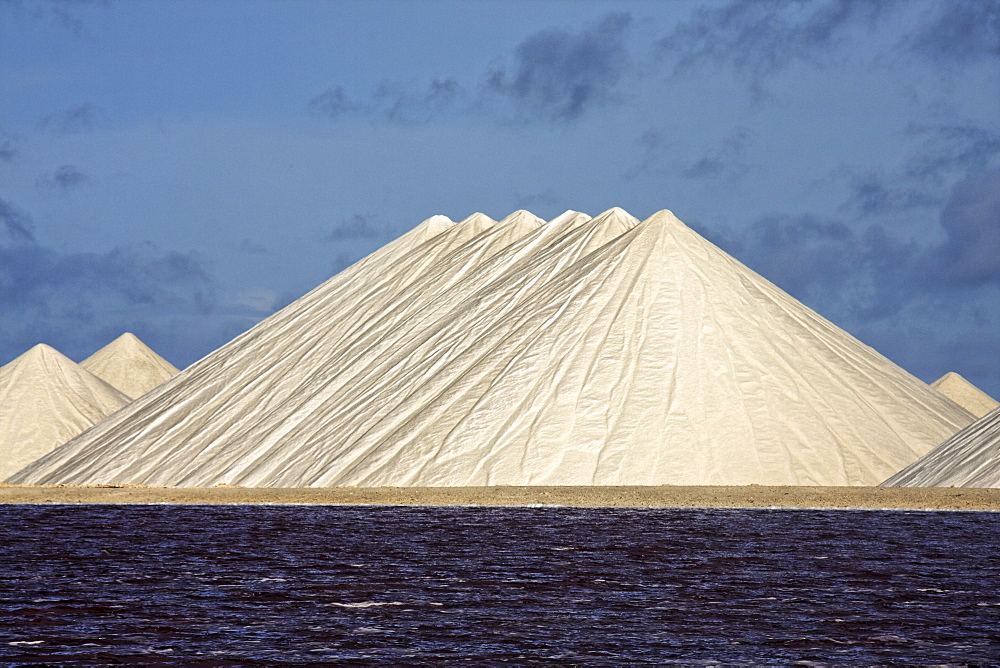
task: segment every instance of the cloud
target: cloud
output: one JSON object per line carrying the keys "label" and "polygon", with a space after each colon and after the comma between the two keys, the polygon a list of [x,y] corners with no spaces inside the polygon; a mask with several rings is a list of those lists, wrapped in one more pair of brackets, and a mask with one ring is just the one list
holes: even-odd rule
{"label": "cloud", "polygon": [[[696,152],[682,142],[667,138],[659,131],[650,129],[642,133],[636,140],[638,147],[636,164],[625,172],[625,176],[630,179],[645,174],[655,174],[679,177],[688,180],[722,179],[734,183],[747,174],[751,169],[745,157],[746,149],[754,135],[748,127],[742,126],[733,129],[730,133],[704,145]],[[692,154],[699,156],[692,158]]]}
{"label": "cloud", "polygon": [[96,126],[101,112],[99,108],[89,103],[85,103],[60,112],[48,115],[42,118],[38,124],[38,129],[62,133],[71,133],[87,131]]}
{"label": "cloud", "polygon": [[970,124],[934,125],[910,124],[907,129],[908,136],[923,138],[923,144],[906,166],[906,176],[939,184],[957,173],[966,173],[1000,167],[1000,134],[989,129]]}
{"label": "cloud", "polygon": [[372,239],[380,236],[380,232],[372,225],[370,217],[355,214],[350,218],[342,222],[331,230],[324,238],[328,241],[339,241],[351,239]]}
{"label": "cloud", "polygon": [[919,28],[907,41],[907,45],[911,50],[935,59],[943,56],[962,62],[1000,56],[1000,3],[996,0],[952,0],[934,4],[937,10],[928,23]]}
{"label": "cloud", "polygon": [[951,285],[979,285],[987,283],[1000,283],[1000,169],[972,174],[956,184],[948,201],[941,213],[940,224],[947,236],[943,243],[928,250],[921,263],[924,280],[939,280]]}
{"label": "cloud", "polygon": [[341,86],[334,86],[312,98],[307,105],[308,112],[316,116],[333,119],[353,116],[367,119],[374,122],[404,125],[424,124],[449,113],[470,110],[470,103],[466,90],[454,79],[434,79],[425,89],[414,91],[399,82],[383,81],[366,97],[360,100],[351,98]]}
{"label": "cloud", "polygon": [[67,191],[88,183],[90,181],[90,177],[81,171],[75,166],[71,165],[64,165],[57,168],[52,175],[41,178],[38,183],[43,187],[52,187]]}
{"label": "cloud", "polygon": [[32,243],[0,243],[0,340],[0,363],[7,362],[37,343],[46,342],[77,360],[83,358],[125,331],[133,331],[169,359],[183,365],[191,362],[258,321],[261,314],[225,310],[217,305],[214,283],[198,255],[176,251],[160,251],[149,245],[119,248],[97,253],[63,253]]}
{"label": "cloud", "polygon": [[629,14],[611,13],[593,27],[574,33],[559,30],[546,30],[530,36],[516,48],[513,65],[509,72],[506,68],[496,69],[489,73],[486,86],[489,91],[505,96],[529,117],[557,120],[577,119],[590,107],[606,101],[621,78],[628,61],[625,37],[632,20]]}
{"label": "cloud", "polygon": [[856,228],[841,220],[824,218],[809,214],[769,214],[759,218],[739,232],[706,231],[705,235],[718,245],[795,297],[827,316],[841,321],[868,322],[898,313],[917,294],[911,280],[914,263],[920,251],[916,244],[899,241],[880,225]]}
{"label": "cloud", "polygon": [[34,240],[33,229],[33,222],[30,216],[16,207],[10,202],[0,199],[0,221],[3,225],[2,228],[9,240],[14,241],[31,242]]}
{"label": "cloud", "polygon": [[347,95],[342,86],[336,86],[326,90],[312,98],[307,105],[308,110],[314,114],[331,118],[337,118],[348,113],[362,110],[363,106],[348,99]]}
{"label": "cloud", "polygon": [[904,179],[889,180],[871,170],[863,173],[850,173],[848,186],[850,193],[844,204],[840,207],[840,211],[866,217],[903,213],[919,208],[939,207],[941,203],[940,199],[932,194],[925,188],[912,187],[906,184]]}
{"label": "cloud", "polygon": [[264,246],[248,238],[244,238],[237,246],[237,250],[240,254],[249,255],[264,255],[269,253],[269,250]]}
{"label": "cloud", "polygon": [[65,29],[76,37],[91,38],[80,15],[80,10],[90,8],[110,7],[110,2],[106,0],[34,0],[28,3],[23,3],[16,0],[4,2],[0,1],[0,11],[6,8],[22,13],[31,18],[38,20],[48,20],[52,25]]}
{"label": "cloud", "polygon": [[681,170],[681,177],[688,179],[697,179],[725,177],[732,181],[738,180],[750,170],[744,158],[745,147],[749,142],[751,135],[750,129],[746,127],[739,127],[729,136],[723,139],[718,147],[709,150],[698,160]]}
{"label": "cloud", "polygon": [[694,66],[709,62],[732,65],[741,71],[752,73],[758,80],[797,60],[820,64],[842,40],[850,29],[863,24],[870,25],[884,15],[893,2],[889,0],[817,0],[806,3],[795,0],[775,0],[768,2],[747,2],[738,0],[721,5],[696,9],[691,19],[678,25],[657,43],[660,56],[674,63],[675,73],[683,72]]}
{"label": "cloud", "polygon": [[0,133],[0,162],[12,162],[17,156],[18,152],[15,144],[12,138]]}

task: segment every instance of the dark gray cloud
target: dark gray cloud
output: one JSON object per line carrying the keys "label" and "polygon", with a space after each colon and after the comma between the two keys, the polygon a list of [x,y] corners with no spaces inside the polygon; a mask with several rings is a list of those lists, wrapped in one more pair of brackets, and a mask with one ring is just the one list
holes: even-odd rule
{"label": "dark gray cloud", "polygon": [[30,242],[34,240],[33,229],[33,222],[29,214],[22,211],[10,202],[0,199],[0,221],[3,225],[2,229],[8,240],[19,242]]}
{"label": "dark gray cloud", "polygon": [[329,241],[340,241],[354,239],[373,239],[378,237],[382,234],[374,225],[370,216],[365,216],[356,214],[343,221],[333,228],[324,238]]}
{"label": "dark gray cloud", "polygon": [[45,187],[52,187],[57,188],[63,191],[68,191],[83,185],[90,181],[90,177],[81,171],[76,166],[70,165],[63,165],[55,169],[51,175],[39,179],[39,185]]}
{"label": "dark gray cloud", "polygon": [[943,243],[928,250],[921,261],[921,274],[925,280],[938,280],[950,285],[978,285],[986,283],[1000,283],[1000,169],[972,174],[954,186],[950,198],[941,213],[940,224],[947,236]]}
{"label": "dark gray cloud", "polygon": [[944,56],[963,62],[984,58],[997,58],[1000,54],[1000,0],[951,0],[936,3],[932,7],[937,10],[925,25],[921,26],[906,42],[910,49],[936,59]]}
{"label": "dark gray cloud", "polygon": [[628,63],[626,35],[632,20],[629,14],[614,13],[608,15],[596,25],[577,33],[558,30],[546,30],[530,36],[515,49],[513,67],[494,69],[487,77],[487,89],[511,99],[520,111],[530,117],[561,120],[578,118],[591,106],[606,101],[621,78]]}
{"label": "dark gray cloud", "polygon": [[100,109],[91,103],[85,103],[66,110],[48,115],[39,120],[38,125],[39,129],[62,133],[70,133],[86,131],[95,127],[98,122],[100,114]]}

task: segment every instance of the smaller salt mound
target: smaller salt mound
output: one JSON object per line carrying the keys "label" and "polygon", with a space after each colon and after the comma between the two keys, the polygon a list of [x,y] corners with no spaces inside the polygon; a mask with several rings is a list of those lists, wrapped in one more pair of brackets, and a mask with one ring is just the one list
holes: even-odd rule
{"label": "smaller salt mound", "polygon": [[922,457],[879,485],[885,487],[901,486],[914,487],[1000,487],[1000,408],[997,408],[949,438]]}
{"label": "smaller salt mound", "polygon": [[0,369],[0,481],[87,429],[97,422],[129,403],[128,397],[47,345],[39,344]]}
{"label": "smaller salt mound", "polygon": [[80,366],[131,398],[136,398],[151,390],[177,374],[179,370],[157,354],[133,334],[127,332],[80,363]]}
{"label": "smaller salt mound", "polygon": [[955,372],[949,372],[931,384],[933,388],[970,412],[978,418],[986,415],[1000,406],[1000,403]]}

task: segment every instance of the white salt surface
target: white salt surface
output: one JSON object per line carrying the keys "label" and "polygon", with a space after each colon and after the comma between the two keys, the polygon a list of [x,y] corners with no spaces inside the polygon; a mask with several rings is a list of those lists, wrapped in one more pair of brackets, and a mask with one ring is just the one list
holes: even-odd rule
{"label": "white salt surface", "polygon": [[47,345],[39,344],[0,369],[0,479],[5,478],[83,431],[128,403],[129,398]]}
{"label": "white salt surface", "polygon": [[970,412],[976,417],[982,417],[1000,406],[1000,403],[971,383],[956,372],[948,372],[940,378],[932,383],[931,386]]}
{"label": "white salt surface", "polygon": [[640,222],[619,208],[592,219],[570,211],[547,224],[522,211],[493,224],[477,215],[454,226],[434,218],[336,276],[119,413],[10,479],[22,483],[279,486],[674,485],[874,485],[974,420],[968,412],[813,312],[687,228],[666,210]]}
{"label": "white salt surface", "polygon": [[158,355],[133,334],[127,332],[80,363],[81,366],[131,398],[136,398],[158,386],[180,372],[175,367]]}
{"label": "white salt surface", "polygon": [[1000,487],[1000,408],[997,408],[949,438],[924,456],[884,482],[880,486],[937,487]]}

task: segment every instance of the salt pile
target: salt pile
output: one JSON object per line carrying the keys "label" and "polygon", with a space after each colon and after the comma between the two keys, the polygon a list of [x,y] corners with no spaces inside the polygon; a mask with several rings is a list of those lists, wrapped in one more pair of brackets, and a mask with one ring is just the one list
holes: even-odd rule
{"label": "salt pile", "polygon": [[10,478],[22,483],[279,486],[646,485],[874,485],[974,420],[968,412],[839,329],[702,238],[664,210],[641,223],[619,208],[592,219],[571,211],[546,224],[524,211],[496,223],[477,215],[457,224],[438,216],[354,265],[81,436]]}
{"label": "salt pile", "polygon": [[884,482],[880,486],[935,487],[1000,487],[1000,407],[960,431],[918,460]]}
{"label": "salt pile", "polygon": [[932,383],[931,386],[970,412],[976,417],[982,417],[999,407],[1000,403],[974,385],[956,372],[948,372],[940,378]]}
{"label": "salt pile", "polygon": [[129,398],[47,345],[39,344],[0,369],[0,479],[5,478],[83,431],[128,403]]}
{"label": "salt pile", "polygon": [[80,363],[81,366],[131,398],[136,398],[158,386],[180,372],[175,367],[158,355],[133,334],[127,332]]}

